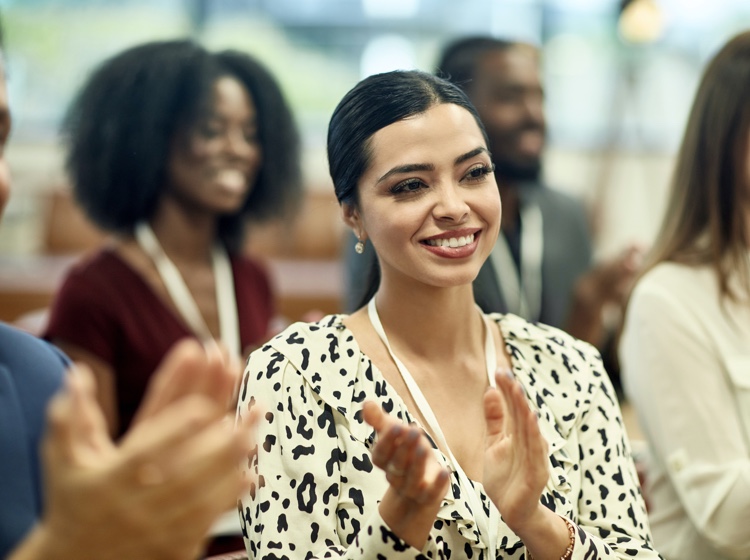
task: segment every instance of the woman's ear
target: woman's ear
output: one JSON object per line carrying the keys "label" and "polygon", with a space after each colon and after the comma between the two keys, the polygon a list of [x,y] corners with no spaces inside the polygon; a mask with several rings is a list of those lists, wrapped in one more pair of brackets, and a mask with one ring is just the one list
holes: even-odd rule
{"label": "woman's ear", "polygon": [[347,203],[342,203],[341,207],[342,211],[342,218],[346,225],[352,229],[356,237],[360,240],[364,240],[366,237],[358,209],[354,205]]}

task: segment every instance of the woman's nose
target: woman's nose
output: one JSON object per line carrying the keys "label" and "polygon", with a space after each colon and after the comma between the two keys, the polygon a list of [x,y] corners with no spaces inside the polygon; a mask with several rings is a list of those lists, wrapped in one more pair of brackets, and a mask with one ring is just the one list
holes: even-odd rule
{"label": "woman's nose", "polygon": [[233,131],[231,130],[227,132],[227,136],[225,142],[225,148],[232,156],[245,159],[252,156],[253,152],[256,148],[255,142],[250,141],[242,130]]}
{"label": "woman's nose", "polygon": [[438,197],[433,212],[436,219],[445,220],[449,220],[460,224],[468,218],[470,211],[470,207],[463,196],[460,187],[454,185],[450,185],[438,190]]}

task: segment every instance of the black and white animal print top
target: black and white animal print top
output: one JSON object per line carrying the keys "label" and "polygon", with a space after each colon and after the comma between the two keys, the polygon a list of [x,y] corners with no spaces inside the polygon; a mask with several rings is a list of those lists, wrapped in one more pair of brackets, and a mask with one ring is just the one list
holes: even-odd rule
{"label": "black and white animal print top", "polygon": [[[259,428],[257,456],[243,467],[257,476],[256,482],[238,504],[249,558],[269,560],[327,558],[424,560],[460,558],[486,560],[486,545],[478,538],[473,513],[454,472],[451,487],[443,501],[425,549],[415,550],[391,532],[379,515],[377,506],[388,486],[384,473],[370,462],[374,431],[362,418],[361,406],[368,398],[406,422],[415,422],[402,400],[358,346],[342,315],[331,315],[316,323],[295,323],[250,356],[240,390],[238,414],[243,415],[258,399],[268,410]],[[540,412],[540,427],[549,444],[550,478],[541,499],[544,505],[578,525],[573,557],[577,560],[640,558],[660,558],[652,548],[646,514],[615,394],[594,348],[554,328],[533,325],[514,315],[490,315],[500,326],[516,377],[524,388],[531,405]],[[501,521],[497,536],[497,558],[526,560],[529,556],[521,540]],[[437,461],[452,471],[448,459],[435,448]],[[475,488],[486,505],[488,500],[479,482]]]}

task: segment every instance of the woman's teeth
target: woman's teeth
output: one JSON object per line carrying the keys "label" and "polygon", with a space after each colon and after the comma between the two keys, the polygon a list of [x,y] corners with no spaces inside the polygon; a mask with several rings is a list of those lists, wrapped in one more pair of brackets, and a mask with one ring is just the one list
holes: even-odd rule
{"label": "woman's teeth", "polygon": [[474,234],[467,236],[463,236],[455,238],[451,238],[433,239],[426,240],[426,244],[431,246],[444,247],[449,247],[453,248],[460,247],[470,244],[474,241]]}
{"label": "woman's teeth", "polygon": [[233,190],[241,190],[246,187],[248,182],[246,174],[236,169],[225,169],[217,173],[217,180],[219,184],[226,188]]}

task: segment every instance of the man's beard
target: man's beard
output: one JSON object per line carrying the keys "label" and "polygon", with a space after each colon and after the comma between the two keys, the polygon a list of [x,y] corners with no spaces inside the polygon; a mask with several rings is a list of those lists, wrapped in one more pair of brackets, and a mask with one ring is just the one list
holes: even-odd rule
{"label": "man's beard", "polygon": [[523,162],[495,159],[495,174],[498,179],[505,181],[522,183],[527,182],[537,182],[541,176],[542,166],[541,159],[536,159]]}

